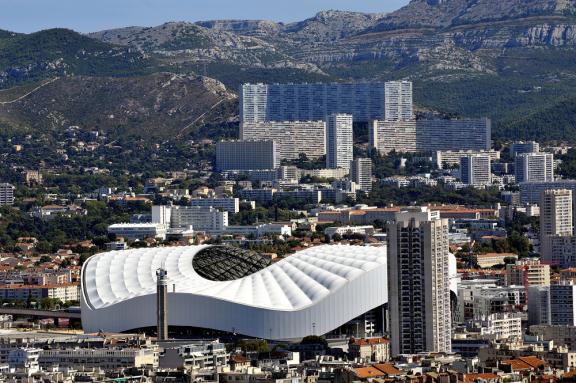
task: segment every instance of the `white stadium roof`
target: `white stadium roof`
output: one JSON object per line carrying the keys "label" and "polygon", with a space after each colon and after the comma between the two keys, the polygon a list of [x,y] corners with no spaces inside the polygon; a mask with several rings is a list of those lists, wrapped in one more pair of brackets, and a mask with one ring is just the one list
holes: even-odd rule
{"label": "white stadium roof", "polygon": [[221,281],[209,280],[201,276],[193,266],[194,256],[210,246],[138,249],[104,253],[91,257],[85,264],[82,271],[82,320],[85,331],[124,331],[156,325],[156,270],[163,267],[168,272],[168,320],[170,325],[195,327],[237,332],[249,336],[278,339],[301,338],[315,331],[318,335],[326,333],[387,301],[386,247],[324,245],[301,251],[250,275],[233,280]]}

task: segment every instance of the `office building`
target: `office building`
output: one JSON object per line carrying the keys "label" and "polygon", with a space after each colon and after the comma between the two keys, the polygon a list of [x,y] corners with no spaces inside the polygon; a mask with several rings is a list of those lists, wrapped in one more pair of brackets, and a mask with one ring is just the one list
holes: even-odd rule
{"label": "office building", "polygon": [[547,182],[554,181],[554,157],[552,154],[544,153],[524,153],[516,156],[515,161],[515,175],[517,183],[530,182]]}
{"label": "office building", "polygon": [[571,281],[562,281],[558,284],[554,284],[549,286],[533,286],[528,288],[528,319],[530,325],[553,325],[576,326],[576,285]]}
{"label": "office building", "polygon": [[460,166],[460,158],[473,155],[488,155],[492,163],[500,159],[500,152],[493,150],[485,151],[487,150],[463,150],[461,151],[435,151],[433,154],[433,162],[435,166],[439,169],[443,169],[446,167]]}
{"label": "office building", "polygon": [[240,205],[239,198],[197,198],[191,200],[191,206],[198,207],[211,207],[220,210],[225,211],[231,214],[234,214],[240,212]]}
{"label": "office building", "polygon": [[326,164],[328,168],[334,169],[339,168],[349,169],[351,162],[353,159],[353,124],[352,122],[353,116],[346,114],[333,114],[328,116],[326,136],[327,148]]}
{"label": "office building", "polygon": [[411,354],[429,351],[440,352],[451,352],[451,319],[448,234],[448,220],[439,218],[439,213],[422,208],[418,211],[404,211],[396,214],[395,222],[388,225],[388,283],[392,355]]}
{"label": "office building", "polygon": [[[274,121],[313,121],[324,120],[329,114],[344,113],[353,115],[355,120],[359,122],[369,122],[375,119],[385,120],[385,83],[324,83],[308,84],[242,84],[240,91],[240,115],[242,123]],[[400,106],[406,100],[407,95],[401,98]],[[404,85],[400,90],[404,90],[408,87]]]}
{"label": "office building", "polygon": [[350,166],[350,179],[356,184],[358,189],[367,193],[370,193],[372,190],[372,160],[369,158],[358,158],[353,160]]}
{"label": "office building", "polygon": [[[568,237],[573,235],[573,194],[571,190],[563,189],[554,189],[550,190],[545,190],[542,194],[540,204],[540,241],[542,258],[548,262],[555,263],[562,260],[552,258],[558,258],[558,248],[556,247],[556,255],[553,256],[552,237],[556,236],[561,237]],[[555,245],[558,246],[558,241]]]}
{"label": "office building", "polygon": [[242,123],[240,127],[240,138],[243,140],[273,140],[276,144],[277,155],[280,161],[286,160],[298,159],[301,154],[305,154],[308,158],[315,159],[326,154],[326,144],[325,140],[326,130],[326,122],[318,120],[316,121],[288,121],[254,122],[256,123],[246,122]]}
{"label": "office building", "polygon": [[255,140],[235,141],[223,141],[216,144],[216,171],[239,170],[258,170],[275,169],[281,164],[278,156],[276,143],[269,139],[260,141]]}
{"label": "office building", "polygon": [[430,120],[396,121],[374,120],[369,131],[369,144],[372,149],[378,150],[381,154],[386,154],[392,151],[409,153],[418,152],[451,151],[464,151],[468,150],[479,151],[486,151],[491,149],[491,123],[489,119],[452,120],[445,119],[434,119]]}
{"label": "office building", "polygon": [[461,181],[465,184],[474,187],[483,187],[491,185],[492,181],[491,168],[491,160],[489,155],[476,154],[478,155],[471,155],[460,158],[460,169]]}
{"label": "office building", "polygon": [[406,81],[392,81],[385,83],[385,120],[390,121],[409,121],[414,119],[413,108],[413,99],[412,82]]}
{"label": "office building", "polygon": [[510,149],[510,154],[512,158],[516,158],[515,157],[520,154],[531,153],[540,153],[540,146],[538,142],[532,141],[527,142],[519,141],[511,144]]}
{"label": "office building", "polygon": [[0,206],[12,206],[14,203],[14,190],[15,190],[14,186],[8,183],[0,183]]}

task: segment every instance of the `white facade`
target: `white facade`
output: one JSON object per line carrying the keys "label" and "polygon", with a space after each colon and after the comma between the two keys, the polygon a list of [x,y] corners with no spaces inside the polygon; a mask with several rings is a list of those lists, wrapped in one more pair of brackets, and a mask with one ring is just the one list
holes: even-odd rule
{"label": "white facade", "polygon": [[475,187],[484,187],[489,185],[492,183],[491,164],[491,159],[489,155],[479,154],[461,157],[460,162],[460,166],[461,180],[464,184]]}
{"label": "white facade", "polygon": [[10,206],[14,204],[14,189],[15,189],[13,185],[6,183],[0,183],[0,206]]}
{"label": "white facade", "polygon": [[385,84],[385,120],[390,121],[406,121],[414,119],[413,108],[413,97],[412,82],[406,81],[392,81]]}
{"label": "white facade", "polygon": [[511,338],[522,339],[521,315],[508,313],[496,313],[480,319],[473,322],[474,326],[478,328],[481,336],[490,339],[498,340]]}
{"label": "white facade", "polygon": [[555,189],[551,190],[545,190],[542,194],[540,205],[540,240],[542,259],[550,263],[565,265],[564,256],[560,257],[559,251],[569,248],[562,245],[566,242],[557,240],[558,237],[570,237],[574,234],[573,217],[573,194],[571,190],[565,189]]}
{"label": "white facade", "polygon": [[393,121],[375,120],[369,132],[370,147],[384,154],[394,151],[399,152],[420,152],[473,150],[478,151],[491,149],[491,123],[489,119],[450,120],[446,119],[434,119],[432,120]]}
{"label": "white facade", "polygon": [[183,206],[170,206],[171,216],[170,227],[174,229],[185,229],[191,226],[195,231],[220,232],[224,230],[228,225],[228,211],[221,211],[215,208],[209,207]]}
{"label": "white facade", "polygon": [[165,239],[167,234],[168,226],[163,224],[153,223],[121,223],[108,226],[108,232],[122,238],[129,240],[140,240],[148,238],[156,238]]}
{"label": "white facade", "polygon": [[221,210],[225,211],[232,214],[240,212],[240,203],[238,198],[199,198],[197,199],[191,199],[191,206],[198,207],[212,207]]}
{"label": "white facade", "polygon": [[374,227],[370,225],[364,226],[349,226],[329,227],[324,230],[324,234],[332,238],[336,234],[342,235],[353,234],[370,235],[374,234]]}
{"label": "white facade", "polygon": [[451,320],[449,254],[448,241],[448,219],[439,219],[438,212],[423,210],[416,212],[401,212],[396,215],[395,223],[388,224],[388,284],[392,355],[411,354],[428,351],[451,352]]}
{"label": "white facade", "polygon": [[249,226],[244,225],[238,226],[228,226],[223,234],[241,235],[248,236],[252,235],[258,238],[264,236],[292,236],[292,227],[288,225],[282,224],[278,224],[270,223],[268,224],[264,224]]}
{"label": "white facade", "polygon": [[459,165],[461,158],[471,155],[488,155],[493,163],[494,162],[500,159],[500,152],[493,150],[475,150],[477,151],[469,150],[465,150],[461,151],[435,151],[433,155],[433,162],[437,168],[442,169],[446,166],[450,166]]}
{"label": "white facade", "polygon": [[352,83],[278,84],[243,84],[240,89],[240,112],[241,122],[292,121],[309,121],[322,120],[328,115],[335,113],[345,113],[354,115],[356,121],[368,122],[372,120],[385,118],[385,84],[380,82],[373,83]]}
{"label": "white facade", "polygon": [[244,140],[273,140],[276,145],[277,156],[279,161],[285,160],[298,159],[300,154],[306,154],[307,157],[313,159],[323,156],[326,152],[326,144],[325,140],[326,130],[326,123],[320,120],[318,121],[285,121],[257,122],[253,123],[247,122],[242,123],[240,127],[240,138]]}
{"label": "white facade", "polygon": [[313,333],[324,334],[363,314],[387,302],[386,269],[386,249],[381,247],[325,245],[301,251],[247,277],[229,281],[213,281],[202,278],[193,268],[193,258],[204,246],[141,249],[97,254],[85,262],[82,272],[82,297],[81,302],[82,322],[85,332],[107,331],[118,332],[156,325],[156,271],[160,266],[168,271],[168,321],[171,326],[187,326],[221,330],[264,339],[298,339]]}
{"label": "white facade", "polygon": [[543,153],[525,153],[523,154],[519,154],[515,159],[515,178],[517,183],[528,182],[547,182],[554,181],[554,158],[553,154]]}
{"label": "white facade", "polygon": [[349,169],[353,156],[353,116],[345,114],[333,114],[328,117],[326,136],[327,148],[326,165],[327,163],[327,168],[340,168]]}
{"label": "white facade", "polygon": [[224,141],[216,143],[216,168],[218,171],[239,170],[259,170],[274,169],[278,167],[280,162],[277,145],[271,138],[266,138],[262,140]]}
{"label": "white facade", "polygon": [[368,193],[372,191],[372,160],[369,158],[358,158],[353,160],[350,167],[350,179],[358,185],[358,189]]}

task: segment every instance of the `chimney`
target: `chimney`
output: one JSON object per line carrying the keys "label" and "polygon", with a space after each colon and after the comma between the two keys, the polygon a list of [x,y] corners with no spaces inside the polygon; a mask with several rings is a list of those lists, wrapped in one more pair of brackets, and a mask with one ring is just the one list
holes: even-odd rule
{"label": "chimney", "polygon": [[159,341],[168,340],[168,324],[167,301],[167,274],[166,270],[162,269],[158,269],[156,272],[157,280],[157,340]]}

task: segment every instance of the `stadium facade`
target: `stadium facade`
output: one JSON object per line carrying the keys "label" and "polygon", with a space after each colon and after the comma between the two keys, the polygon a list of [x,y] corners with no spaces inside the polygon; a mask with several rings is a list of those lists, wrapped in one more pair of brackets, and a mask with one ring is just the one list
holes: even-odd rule
{"label": "stadium facade", "polygon": [[88,332],[104,331],[120,332],[156,326],[156,269],[166,269],[168,276],[168,322],[170,326],[210,329],[260,338],[283,340],[299,339],[310,334],[323,335],[372,310],[382,307],[387,301],[387,288],[386,247],[325,245],[306,249],[275,263],[261,255],[234,248],[218,246],[197,246],[166,248],[136,249],[98,254],[86,261],[82,270],[82,288],[81,311],[84,330]]}

